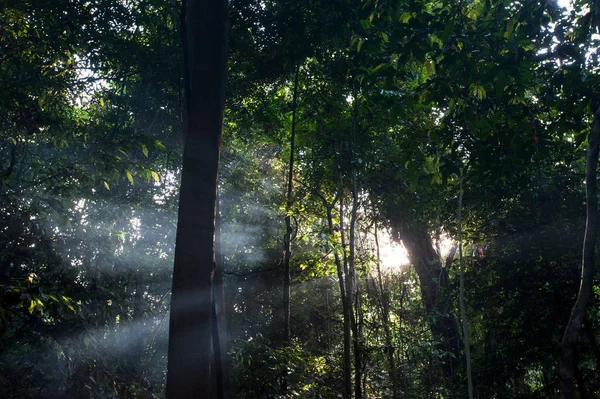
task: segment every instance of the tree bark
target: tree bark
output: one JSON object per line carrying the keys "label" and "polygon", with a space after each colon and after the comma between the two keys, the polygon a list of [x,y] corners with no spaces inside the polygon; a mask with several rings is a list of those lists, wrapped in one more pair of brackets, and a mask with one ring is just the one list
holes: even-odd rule
{"label": "tree bark", "polygon": [[462,210],[463,190],[462,186],[463,176],[461,176],[458,197],[457,213],[458,235],[459,265],[460,263],[460,284],[459,303],[461,315],[463,331],[463,341],[466,361],[466,365],[468,389],[468,395],[469,399],[473,399],[473,386],[471,370],[471,359],[468,326],[465,303],[464,258],[463,260],[462,241]]}
{"label": "tree bark", "polygon": [[[339,284],[343,315],[343,334],[344,332],[343,345],[344,352],[343,359],[344,399],[351,399],[352,395],[351,360],[351,350],[350,317],[351,309],[349,304],[347,298],[342,260],[339,255],[335,246],[333,250]],[[323,196],[321,197],[327,213],[328,230],[332,241],[335,241],[334,233],[333,214],[332,214],[335,203],[329,205]]]}
{"label": "tree bark", "polygon": [[432,240],[427,232],[419,229],[407,228],[402,231],[401,238],[419,278],[420,286],[425,308],[430,317],[431,328],[434,337],[442,342],[438,349],[444,351],[442,367],[444,375],[446,388],[451,392],[453,391],[452,377],[453,371],[459,363],[460,341],[456,318],[450,312],[449,305],[440,300],[441,291],[448,286],[449,281],[446,269],[442,267],[439,257],[433,247]]}
{"label": "tree bark", "polygon": [[[299,63],[295,70],[294,84],[292,106],[292,118],[290,142],[290,155],[288,169],[288,175],[285,225],[286,223],[286,232],[284,236],[283,257],[284,278],[283,285],[283,300],[284,316],[283,339],[284,345],[289,346],[291,341],[291,336],[290,323],[291,319],[290,290],[291,283],[290,276],[291,244],[291,236],[293,231],[291,221],[292,192],[295,144],[296,120],[298,89]],[[285,397],[288,389],[287,370],[284,370],[281,386],[281,392]]]}
{"label": "tree bark", "polygon": [[349,256],[348,269],[349,273],[348,280],[350,283],[348,293],[348,301],[355,304],[356,314],[351,309],[352,315],[351,320],[352,324],[355,376],[355,399],[362,399],[361,376],[362,371],[360,342],[361,338],[359,325],[357,321],[360,310],[359,308],[358,281],[356,270],[356,228],[358,204],[358,190],[357,183],[356,162],[354,150],[355,146],[355,137],[357,128],[358,106],[357,90],[353,89],[353,114],[352,119],[351,142],[352,198],[351,216],[349,230]]}
{"label": "tree bark", "polygon": [[561,352],[559,370],[561,382],[561,394],[563,399],[570,399],[575,398],[575,385],[574,381],[576,366],[576,350],[577,342],[581,332],[581,327],[592,295],[593,283],[595,272],[595,249],[598,224],[597,168],[600,143],[600,108],[594,113],[593,125],[589,135],[586,159],[586,224],[583,250],[580,288],[560,345]]}
{"label": "tree bark", "polygon": [[219,155],[225,93],[225,81],[227,42],[227,18],[228,8],[226,0],[187,0],[182,6],[186,92],[186,103],[188,107],[186,126],[173,277],[169,341],[166,397],[172,399],[199,398],[216,398],[218,393],[211,376],[211,354],[213,319],[212,289],[215,264],[215,217]]}

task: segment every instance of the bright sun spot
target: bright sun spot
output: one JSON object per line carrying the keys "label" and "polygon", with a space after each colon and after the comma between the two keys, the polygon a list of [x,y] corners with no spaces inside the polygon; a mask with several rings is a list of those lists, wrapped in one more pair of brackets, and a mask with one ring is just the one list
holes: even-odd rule
{"label": "bright sun spot", "polygon": [[[387,231],[378,233],[379,249],[382,268],[386,271],[399,271],[408,266],[410,262],[408,256],[408,252],[402,243],[395,242]],[[452,241],[447,235],[442,235],[439,245],[439,249],[443,258],[445,258],[449,253],[453,245]],[[435,240],[433,241],[434,247],[437,251],[437,246]]]}
{"label": "bright sun spot", "polygon": [[572,0],[558,0],[558,5],[569,10],[572,8],[571,1]]}
{"label": "bright sun spot", "polygon": [[395,242],[387,232],[379,233],[378,239],[379,241],[379,248],[381,264],[384,269],[390,271],[397,271],[409,264],[408,254],[407,251],[403,245]]}

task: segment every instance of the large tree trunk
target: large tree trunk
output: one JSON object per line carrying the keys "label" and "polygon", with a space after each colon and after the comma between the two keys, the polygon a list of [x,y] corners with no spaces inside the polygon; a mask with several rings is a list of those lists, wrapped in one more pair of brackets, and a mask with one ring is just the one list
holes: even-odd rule
{"label": "large tree trunk", "polygon": [[583,250],[581,279],[579,292],[561,342],[560,365],[559,370],[561,382],[561,392],[562,398],[567,399],[575,398],[575,387],[574,380],[576,368],[576,350],[577,342],[581,332],[581,327],[592,295],[593,283],[595,272],[595,249],[598,224],[597,172],[597,168],[600,143],[600,107],[594,114],[593,125],[589,135],[586,162],[586,207],[587,215]]}
{"label": "large tree trunk", "polygon": [[452,392],[452,381],[453,371],[459,363],[460,341],[456,318],[450,311],[449,304],[440,297],[442,292],[448,285],[449,281],[446,269],[442,267],[439,256],[434,250],[431,238],[427,232],[416,229],[404,229],[401,238],[419,278],[421,291],[426,310],[430,317],[433,336],[441,341],[439,349],[447,353],[442,358],[443,362],[442,367],[447,389]]}
{"label": "large tree trunk", "polygon": [[[291,223],[292,191],[295,145],[296,119],[299,72],[299,65],[297,65],[295,71],[293,95],[292,106],[292,118],[290,142],[290,155],[288,169],[288,175],[286,199],[286,215],[285,220],[286,228],[286,232],[284,236],[283,257],[284,278],[283,285],[283,302],[284,314],[283,341],[286,346],[289,346],[291,339],[290,323],[291,319],[290,294],[290,287],[291,283],[290,278],[291,242],[291,238],[293,230]],[[281,387],[282,395],[286,395],[288,389],[287,370],[284,370]]]}
{"label": "large tree trunk", "polygon": [[189,0],[182,4],[185,30],[184,37],[184,57],[186,77],[186,102],[188,107],[185,139],[173,278],[170,324],[166,398],[175,399],[217,397],[218,391],[211,381],[211,354],[213,318],[212,288],[215,265],[214,242],[219,152],[223,115],[225,84],[227,28],[227,0]]}

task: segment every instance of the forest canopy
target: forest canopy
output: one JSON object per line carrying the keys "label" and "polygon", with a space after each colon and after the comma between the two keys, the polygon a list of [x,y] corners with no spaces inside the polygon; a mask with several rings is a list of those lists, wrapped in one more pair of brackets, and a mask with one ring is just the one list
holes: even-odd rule
{"label": "forest canopy", "polygon": [[598,222],[597,170],[600,137],[600,0],[589,0],[395,0],[4,0],[0,9],[0,398],[357,398],[600,398],[600,315],[596,249]]}

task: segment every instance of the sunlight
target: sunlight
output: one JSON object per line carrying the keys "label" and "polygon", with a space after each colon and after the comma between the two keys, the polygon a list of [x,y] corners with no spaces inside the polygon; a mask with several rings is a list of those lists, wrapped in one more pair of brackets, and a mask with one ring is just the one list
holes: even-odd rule
{"label": "sunlight", "polygon": [[[402,243],[395,242],[387,231],[378,233],[379,247],[382,270],[395,272],[406,268],[410,263],[407,250]],[[439,250],[443,259],[449,254],[454,242],[445,234],[442,234],[439,245]],[[437,251],[438,246],[434,237],[433,241],[434,247]]]}
{"label": "sunlight", "polygon": [[404,268],[409,264],[408,253],[404,246],[394,241],[388,232],[378,232],[379,250],[382,269],[386,271],[399,271]]}
{"label": "sunlight", "polygon": [[563,8],[567,8],[565,9],[570,10],[572,9],[572,5],[571,0],[558,0],[558,5]]}

